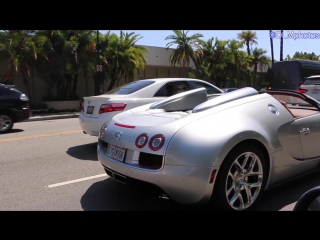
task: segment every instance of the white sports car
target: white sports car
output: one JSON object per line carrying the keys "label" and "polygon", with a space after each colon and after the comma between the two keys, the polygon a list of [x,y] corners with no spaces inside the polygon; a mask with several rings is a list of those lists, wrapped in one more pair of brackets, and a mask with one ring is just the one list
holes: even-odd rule
{"label": "white sports car", "polygon": [[101,128],[100,137],[98,141],[98,158],[108,175],[123,184],[128,185],[141,184],[152,185],[159,190],[159,195],[164,194],[170,199],[178,203],[186,204],[207,203],[211,200],[222,209],[240,211],[249,209],[257,203],[263,191],[275,186],[280,183],[313,171],[317,171],[320,166],[320,102],[302,93],[286,90],[260,91],[247,87],[211,99],[207,99],[206,89],[202,88],[178,94],[158,102],[145,105],[118,114]]}
{"label": "white sports car", "polygon": [[157,79],[150,79],[135,81],[112,90],[102,95],[96,96],[84,97],[81,113],[79,117],[80,126],[84,133],[89,135],[98,137],[100,129],[104,123],[112,119],[116,115],[121,112],[150,103],[159,101],[175,94],[195,89],[204,87],[207,91],[208,96],[213,97],[218,96],[225,93],[222,90],[211,84],[205,81],[195,79],[173,78],[159,78]]}

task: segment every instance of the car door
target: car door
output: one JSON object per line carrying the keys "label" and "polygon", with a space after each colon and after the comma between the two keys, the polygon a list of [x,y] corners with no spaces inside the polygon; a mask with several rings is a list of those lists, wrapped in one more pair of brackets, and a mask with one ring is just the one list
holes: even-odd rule
{"label": "car door", "polygon": [[318,112],[317,114],[304,117],[296,119],[294,123],[294,124],[299,135],[303,153],[303,157],[305,160],[312,159],[318,157],[320,157],[320,148],[319,144],[320,140],[320,113]]}
{"label": "car door", "polygon": [[288,106],[291,112],[295,117],[294,123],[297,133],[299,136],[300,141],[303,153],[303,158],[306,160],[315,158],[320,156],[320,149],[319,145],[320,139],[320,114],[319,110],[311,105],[306,101],[300,98],[296,97],[290,97],[290,102],[287,102],[287,106]]}
{"label": "car door", "polygon": [[153,101],[155,102],[160,101],[167,98],[171,96],[182,92],[189,91],[190,89],[189,85],[188,85],[187,81],[178,81],[174,82],[170,82],[166,83],[157,91],[153,97]]}
{"label": "car door", "polygon": [[195,89],[204,87],[205,88],[207,89],[207,93],[208,97],[220,96],[222,93],[219,89],[212,86],[208,84],[202,82],[194,81],[190,80],[189,83],[191,89]]}

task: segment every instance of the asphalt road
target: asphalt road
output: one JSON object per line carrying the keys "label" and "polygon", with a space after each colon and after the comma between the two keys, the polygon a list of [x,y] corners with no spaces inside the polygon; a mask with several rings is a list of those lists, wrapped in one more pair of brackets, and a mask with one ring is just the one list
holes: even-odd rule
{"label": "asphalt road", "polygon": [[[0,210],[61,211],[124,211],[147,210],[159,211],[164,210],[183,210],[187,211],[198,210],[210,210],[209,206],[183,206],[174,204],[169,201],[160,201],[156,198],[131,190],[109,178],[104,171],[96,156],[96,144],[97,138],[83,134],[78,123],[78,119],[48,120],[46,121],[17,123],[11,133],[0,135]],[[315,173],[265,193],[260,203],[255,210],[290,211],[300,196],[307,190],[320,184],[319,173]]]}

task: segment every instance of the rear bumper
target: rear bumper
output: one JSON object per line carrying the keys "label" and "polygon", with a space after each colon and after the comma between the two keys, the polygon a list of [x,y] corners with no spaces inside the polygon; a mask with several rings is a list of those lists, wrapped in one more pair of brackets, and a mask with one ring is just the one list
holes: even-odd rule
{"label": "rear bumper", "polygon": [[112,159],[107,156],[105,150],[98,145],[98,158],[100,162],[104,167],[108,175],[112,177],[116,180],[124,184],[135,182],[145,183],[152,185],[157,186],[159,193],[163,193],[175,202],[182,204],[204,204],[210,201],[214,183],[210,184],[209,181],[212,171],[217,168],[211,167],[181,166],[164,165],[162,169],[156,171],[133,167],[127,164]]}
{"label": "rear bumper", "polygon": [[97,136],[98,138],[100,130],[103,124],[113,117],[114,116],[110,116],[110,114],[101,115],[101,116],[97,118],[87,117],[85,116],[81,113],[79,116],[79,123],[82,130],[86,133],[92,136]]}
{"label": "rear bumper", "polygon": [[15,122],[19,122],[29,119],[31,116],[31,112],[29,108],[27,108],[25,109],[20,110],[16,109],[12,109],[13,115],[14,113],[15,121]]}

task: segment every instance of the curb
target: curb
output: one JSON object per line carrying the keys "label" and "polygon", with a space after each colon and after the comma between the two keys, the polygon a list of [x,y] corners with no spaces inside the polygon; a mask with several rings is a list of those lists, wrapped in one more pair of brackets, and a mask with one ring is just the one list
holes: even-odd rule
{"label": "curb", "polygon": [[37,116],[31,117],[28,119],[22,122],[42,121],[48,120],[52,120],[64,119],[73,118],[78,118],[79,116],[79,114],[75,114],[71,115],[60,115],[44,116]]}

